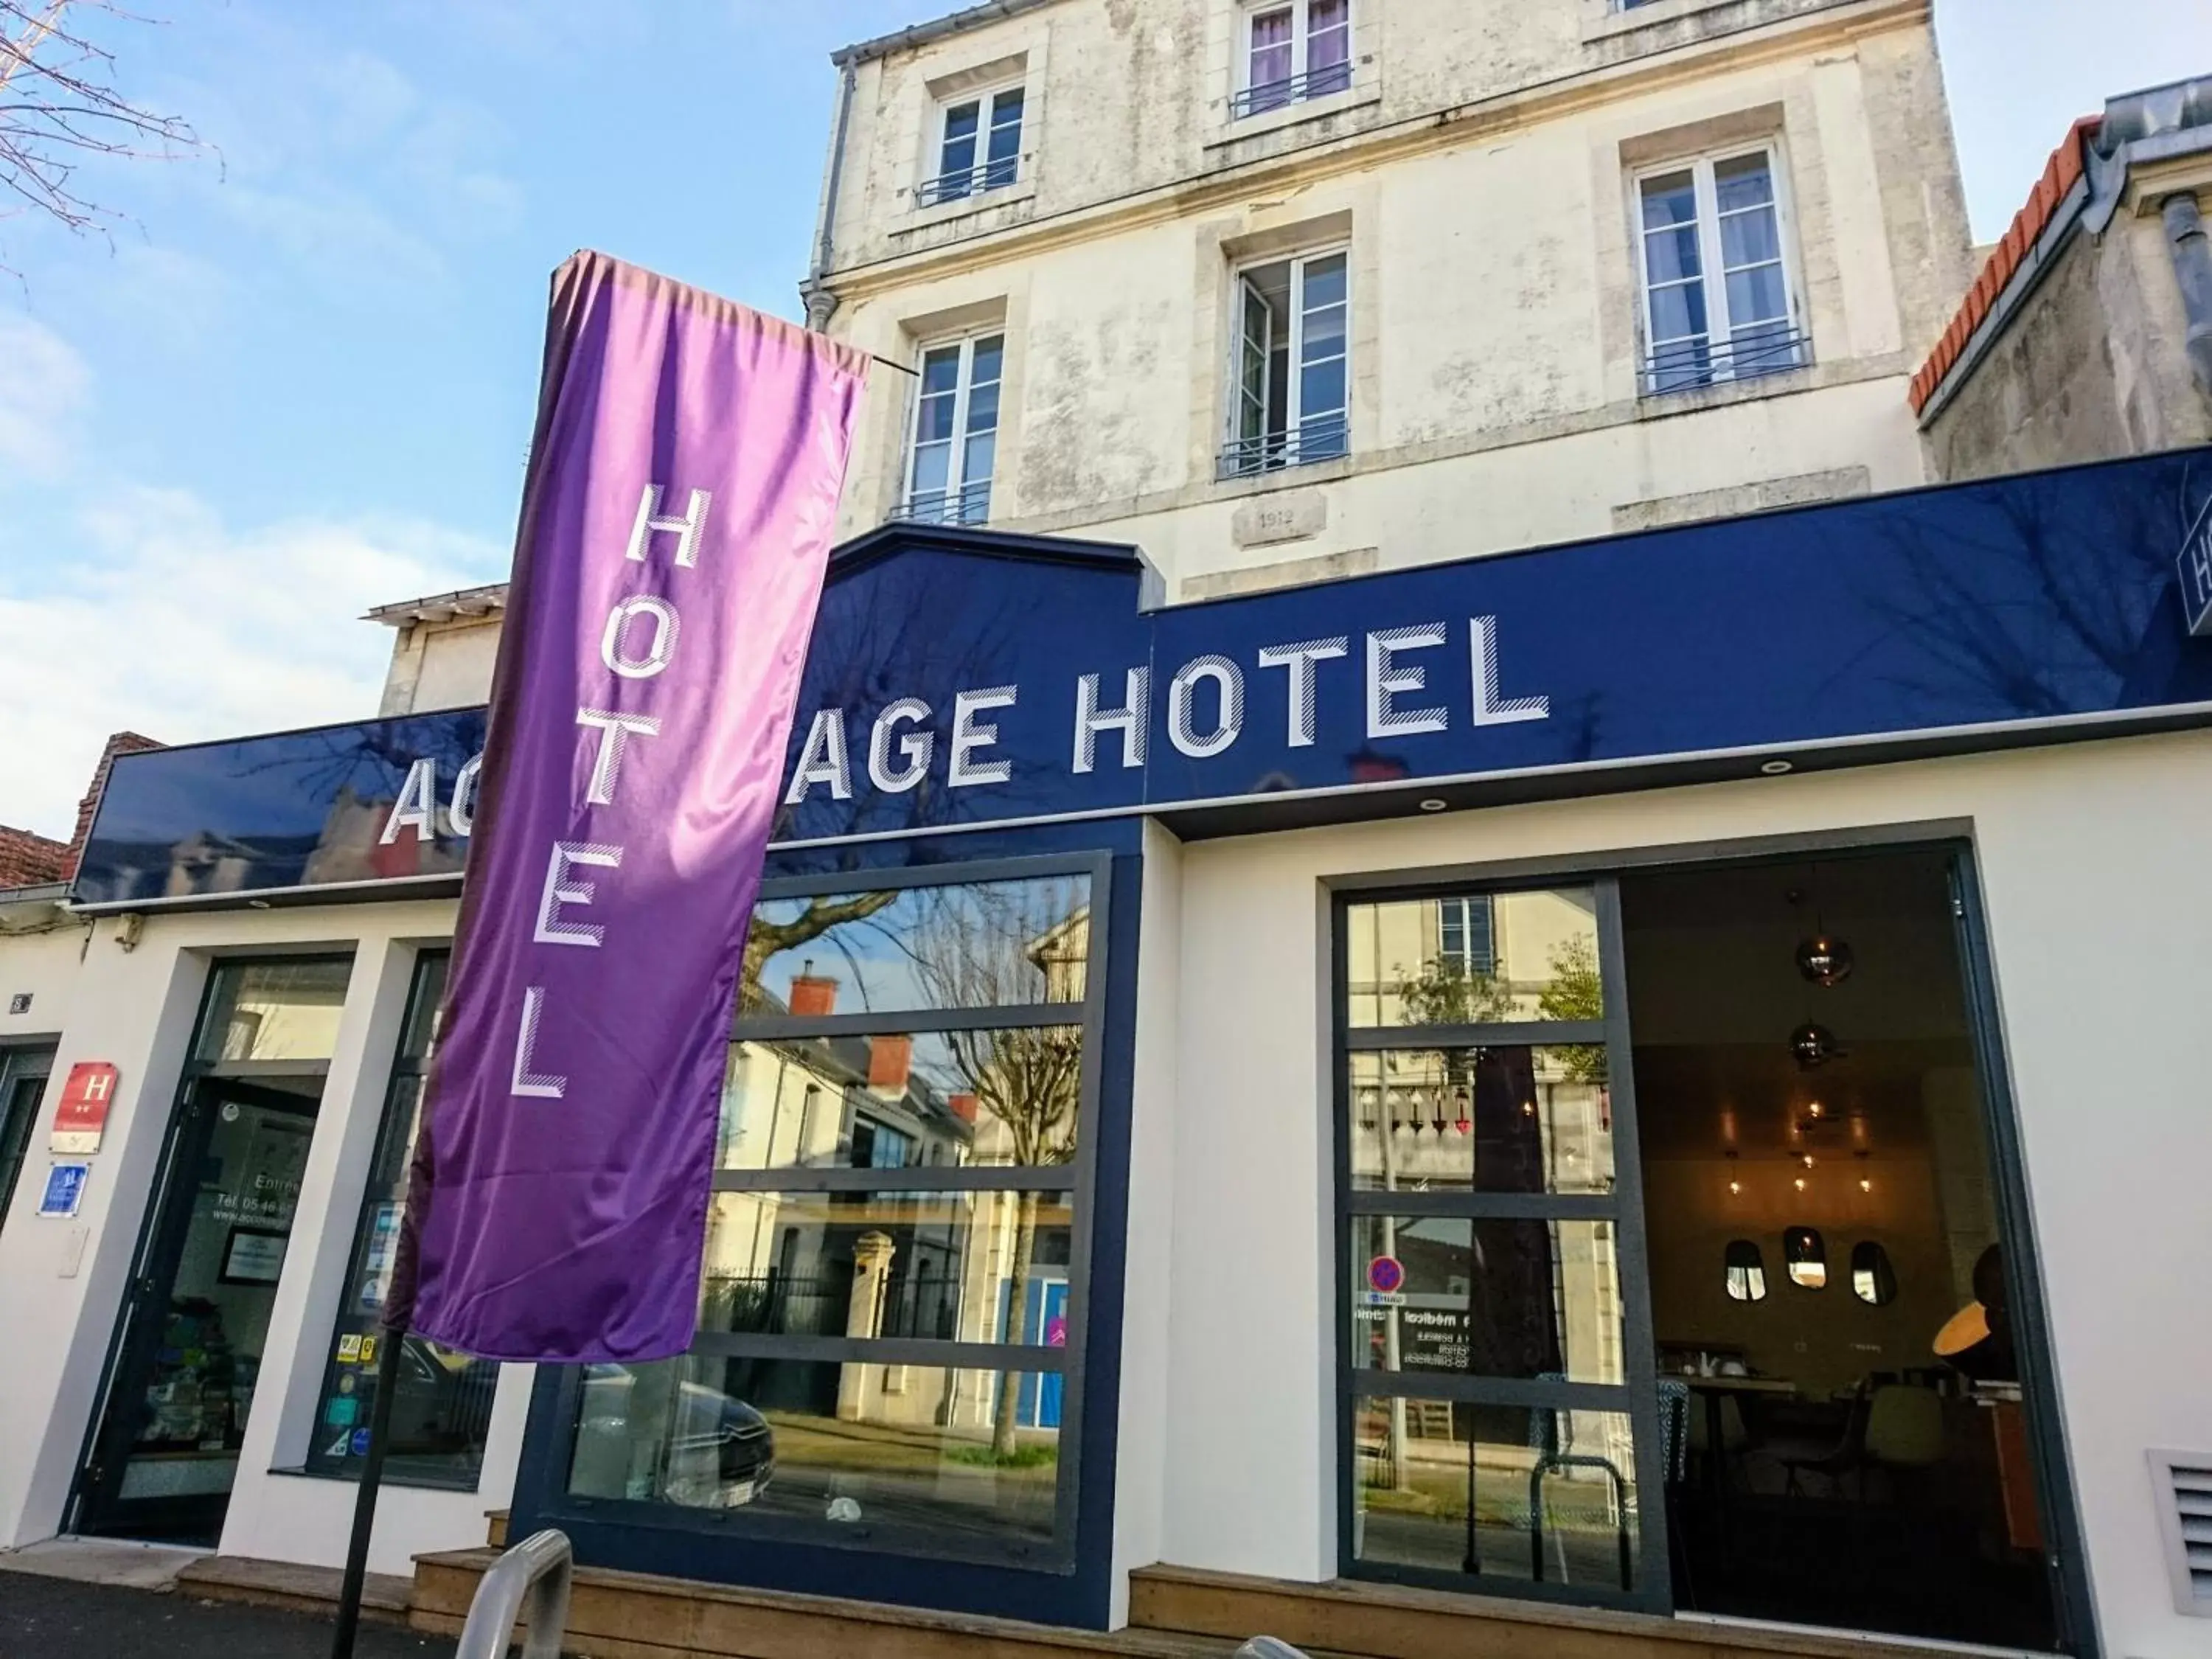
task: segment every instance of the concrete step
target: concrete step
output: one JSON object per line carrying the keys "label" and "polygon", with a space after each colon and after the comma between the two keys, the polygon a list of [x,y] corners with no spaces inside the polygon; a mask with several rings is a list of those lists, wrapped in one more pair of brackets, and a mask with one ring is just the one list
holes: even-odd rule
{"label": "concrete step", "polygon": [[503,1550],[507,1546],[509,1536],[509,1511],[504,1509],[486,1511],[487,1544],[494,1549]]}
{"label": "concrete step", "polygon": [[[341,1570],[233,1556],[204,1556],[178,1571],[173,1583],[177,1592],[201,1600],[239,1603],[327,1615],[337,1607],[343,1575]],[[372,1573],[365,1579],[362,1605],[363,1620],[403,1626],[407,1623],[413,1583],[407,1577]]]}
{"label": "concrete step", "polygon": [[[576,1570],[565,1649],[583,1659],[1077,1659],[1090,1654],[1126,1659],[1226,1659],[1240,1641],[1149,1631],[1103,1633],[1058,1629],[1011,1620],[900,1607],[848,1600],[737,1588],[584,1566]],[[459,1631],[477,1583],[499,1553],[487,1548],[418,1556],[410,1623],[423,1632],[451,1636]]]}
{"label": "concrete step", "polygon": [[1955,1650],[1874,1639],[1472,1596],[1415,1588],[1342,1580],[1306,1584],[1169,1566],[1153,1566],[1132,1573],[1130,1614],[1133,1628],[1230,1643],[1262,1632],[1308,1650],[1361,1656],[1363,1659],[1955,1659]]}

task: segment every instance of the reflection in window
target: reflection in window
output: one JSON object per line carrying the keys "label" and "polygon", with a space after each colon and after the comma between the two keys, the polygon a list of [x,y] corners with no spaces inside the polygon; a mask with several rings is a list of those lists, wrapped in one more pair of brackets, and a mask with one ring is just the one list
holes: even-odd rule
{"label": "reflection in window", "polygon": [[[701,1330],[836,1338],[909,1340],[1060,1346],[1066,1339],[1065,1296],[1072,1249],[1073,1209],[1066,1192],[817,1193],[728,1191],[714,1194],[708,1214]],[[1013,1331],[1006,1243],[1019,1235],[1030,1241],[1024,1318]]]}
{"label": "reflection in window", "polygon": [[1350,1054],[1352,1185],[1357,1189],[1593,1194],[1613,1191],[1614,1171],[1612,1116],[1601,1046],[1534,1048],[1517,1045],[1436,1050],[1358,1051]]}
{"label": "reflection in window", "polygon": [[896,1170],[1070,1164],[1075,1158],[1083,1055],[1081,1027],[1053,1025],[948,1032],[806,1037],[734,1042],[731,1048],[725,1078],[719,1163],[725,1170],[853,1168]]}
{"label": "reflection in window", "polygon": [[1638,1547],[1634,1448],[1630,1420],[1625,1413],[1486,1406],[1440,1400],[1365,1398],[1355,1401],[1352,1553],[1360,1562],[1525,1580],[1539,1576],[1552,1583],[1627,1589],[1636,1583]]}
{"label": "reflection in window", "polygon": [[[568,1490],[580,1496],[743,1512],[743,1519],[844,1528],[855,1544],[1001,1559],[1072,1548],[1054,1517],[1075,1512],[1074,1469],[1063,1480],[1057,1451],[1061,1428],[1078,1433],[1080,1392],[1061,1363],[1082,1353],[1084,1191],[1076,1161],[1087,1081],[1083,1000],[1096,978],[1087,873],[763,898],[752,920],[726,1073],[696,1344],[680,1362],[592,1368],[564,1379],[577,1426]],[[1001,1188],[957,1185],[977,1167],[1012,1172]]]}
{"label": "reflection in window", "polygon": [[1756,1242],[1739,1238],[1728,1243],[1725,1253],[1726,1291],[1730,1299],[1743,1303],[1755,1303],[1765,1300],[1768,1293],[1763,1253]]}
{"label": "reflection in window", "polygon": [[1802,1288],[1816,1291],[1825,1288],[1829,1278],[1824,1239],[1818,1231],[1806,1226],[1790,1229],[1784,1235],[1785,1267],[1791,1281]]}
{"label": "reflection in window", "polygon": [[332,1056],[352,965],[350,957],[224,963],[215,970],[197,1059],[222,1063],[289,1060],[328,1060]]}
{"label": "reflection in window", "polygon": [[[677,1361],[586,1366],[568,1486],[575,1495],[841,1523],[864,1538],[883,1525],[1042,1544],[1054,1534],[1063,1379],[1055,1372],[995,1372],[927,1366],[728,1358],[696,1353]],[[994,1450],[994,1428],[1003,1382],[1009,1382],[1016,1425],[1010,1454]]]}
{"label": "reflection in window", "polygon": [[[442,952],[426,952],[419,958],[337,1314],[306,1468],[315,1474],[357,1476],[366,1460],[383,1333],[379,1318],[393,1269],[423,1088],[450,958]],[[385,1478],[403,1484],[474,1487],[480,1472],[499,1370],[497,1364],[471,1358],[418,1337],[404,1340]]]}
{"label": "reflection in window", "polygon": [[1595,1021],[1604,1017],[1594,891],[1577,889],[1397,901],[1349,906],[1346,913],[1349,1024],[1353,1027],[1480,1024],[1532,1021]]}
{"label": "reflection in window", "polygon": [[1073,874],[1038,879],[764,900],[756,908],[744,949],[742,1006],[746,1015],[782,1012],[809,1018],[866,1012],[1079,1003],[1085,996],[1088,943],[1088,878]]}
{"label": "reflection in window", "polygon": [[1894,1271],[1885,1248],[1876,1241],[1863,1241],[1854,1247],[1851,1258],[1851,1284],[1854,1295],[1863,1303],[1875,1307],[1887,1306],[1897,1298],[1898,1285]]}
{"label": "reflection in window", "polygon": [[[1602,1221],[1358,1215],[1352,1218],[1351,1362],[1358,1369],[1620,1384],[1625,1382],[1623,1318],[1613,1223]],[[1395,1291],[1376,1288],[1377,1283],[1399,1285]]]}

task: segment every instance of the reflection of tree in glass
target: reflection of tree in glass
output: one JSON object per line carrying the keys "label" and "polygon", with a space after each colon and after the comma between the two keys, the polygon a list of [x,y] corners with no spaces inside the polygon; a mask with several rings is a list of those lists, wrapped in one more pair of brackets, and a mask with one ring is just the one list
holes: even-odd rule
{"label": "reflection of tree in glass", "polygon": [[[1036,907],[1034,887],[957,889],[916,927],[909,943],[919,974],[941,1007],[1018,1006],[1036,1002],[1040,973],[1050,982],[1055,964],[1087,957],[1088,911],[1065,915]],[[1002,1127],[1011,1163],[1018,1166],[1066,1164],[1074,1155],[1080,1094],[1082,1047],[1079,1028],[1050,1026],[944,1033],[953,1066],[988,1117]],[[1026,1339],[1028,1282],[1033,1267],[1039,1194],[1019,1193],[1014,1246],[1008,1274],[1006,1344],[1018,1345]],[[1001,1375],[994,1420],[993,1455],[1001,1462],[1016,1457],[1020,1374],[1010,1368]]]}
{"label": "reflection of tree in glass", "polygon": [[[1561,1022],[1593,1022],[1603,1018],[1603,1001],[1600,971],[1594,942],[1580,934],[1569,937],[1554,948],[1549,957],[1550,980],[1537,1000],[1539,1011],[1545,1019]],[[1598,1045],[1577,1045],[1552,1051],[1562,1065],[1569,1079],[1578,1083],[1603,1083],[1607,1077],[1605,1048]]]}
{"label": "reflection of tree in glass", "polygon": [[841,926],[865,919],[885,908],[900,896],[895,890],[811,898],[799,915],[780,921],[770,918],[764,908],[757,906],[748,929],[743,958],[739,997],[740,1007],[750,1010],[762,1006],[765,1000],[761,981],[767,963],[778,954],[809,942]]}

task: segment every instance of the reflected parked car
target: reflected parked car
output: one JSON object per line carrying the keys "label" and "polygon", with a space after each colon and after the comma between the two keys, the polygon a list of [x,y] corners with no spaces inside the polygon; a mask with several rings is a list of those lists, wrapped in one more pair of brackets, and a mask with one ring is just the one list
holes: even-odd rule
{"label": "reflected parked car", "polygon": [[702,1383],[684,1381],[671,1388],[671,1373],[662,1366],[635,1367],[606,1363],[586,1366],[569,1489],[579,1495],[659,1502],[700,1509],[730,1509],[750,1504],[759,1497],[775,1474],[775,1439],[769,1421],[750,1404]]}

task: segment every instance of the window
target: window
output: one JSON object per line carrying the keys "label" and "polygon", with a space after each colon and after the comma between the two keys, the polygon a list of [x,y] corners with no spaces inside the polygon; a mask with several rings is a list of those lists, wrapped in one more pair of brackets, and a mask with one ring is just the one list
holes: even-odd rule
{"label": "window", "polygon": [[1784,1241],[1785,1266],[1790,1280],[1802,1289],[1815,1291],[1826,1288],[1828,1275],[1825,1241],[1819,1231],[1808,1227],[1796,1227],[1784,1233]]}
{"label": "window", "polygon": [[0,1049],[0,1224],[5,1222],[33,1138],[33,1132],[49,1077],[52,1050],[46,1049]]}
{"label": "window", "polygon": [[1244,15],[1243,85],[1232,102],[1232,118],[1240,118],[1344,91],[1351,86],[1351,0],[1290,0],[1289,3],[1256,5]]}
{"label": "window", "polygon": [[1809,362],[1809,340],[1800,325],[1784,255],[1774,153],[1765,149],[1716,161],[1704,160],[1641,179],[1638,186],[1646,350],[1642,389],[1648,393],[1663,392],[1784,372]]}
{"label": "window", "polygon": [[1340,1465],[1345,1527],[1340,1559],[1346,1574],[1451,1586],[1566,1584],[1578,1599],[1636,1606],[1664,1594],[1664,1574],[1645,1569],[1644,1525],[1661,1482],[1659,1423],[1641,1404],[1655,1361],[1631,1346],[1632,1310],[1644,1294],[1640,1253],[1623,1244],[1623,1212],[1634,1213],[1635,1167],[1617,1163],[1613,1080],[1628,1064],[1626,1015],[1605,999],[1600,960],[1619,948],[1609,888],[1464,893],[1343,903],[1338,913],[1339,1159]]}
{"label": "window", "polygon": [[1221,458],[1220,477],[1241,477],[1341,457],[1348,453],[1348,255],[1339,252],[1276,263],[1243,271],[1237,282],[1234,410],[1230,441]]}
{"label": "window", "polygon": [[1438,901],[1439,954],[1443,960],[1456,964],[1464,975],[1490,975],[1493,971],[1493,909],[1489,895],[1453,898]]}
{"label": "window", "polygon": [[994,334],[932,348],[924,352],[917,390],[904,501],[898,516],[912,521],[980,525],[989,519],[1004,355],[1004,336]]}
{"label": "window", "polygon": [[1898,1294],[1898,1284],[1893,1267],[1885,1248],[1876,1241],[1863,1241],[1854,1247],[1850,1261],[1852,1292],[1859,1300],[1871,1306],[1884,1307],[1894,1302]]}
{"label": "window", "polygon": [[564,1382],[574,1433],[566,1487],[574,1499],[656,1505],[663,1522],[685,1511],[719,1529],[1041,1566],[1069,1559],[1075,1492],[1071,1450],[1078,1425],[1088,1200],[1079,1151],[1089,1133],[1098,1000],[1091,908],[1103,889],[1096,868],[1063,860],[1008,878],[778,895],[772,884],[754,914],[725,1077],[718,1164],[708,1214],[699,1334],[690,1353],[672,1362],[589,1367]]}
{"label": "window", "polygon": [[1730,1300],[1745,1303],[1756,1303],[1765,1300],[1768,1293],[1763,1253],[1756,1242],[1740,1238],[1729,1243],[1725,1249],[1725,1288]]}
{"label": "window", "polygon": [[[379,1320],[391,1277],[406,1198],[410,1169],[449,958],[443,951],[424,953],[418,961],[331,1344],[306,1467],[311,1474],[356,1478],[365,1461],[383,1333]],[[404,1340],[385,1478],[398,1484],[474,1489],[477,1483],[500,1367],[410,1335]]]}
{"label": "window", "polygon": [[938,175],[926,181],[917,191],[917,206],[929,207],[1012,185],[1018,176],[1025,99],[1024,89],[1017,86],[947,106],[943,111]]}

